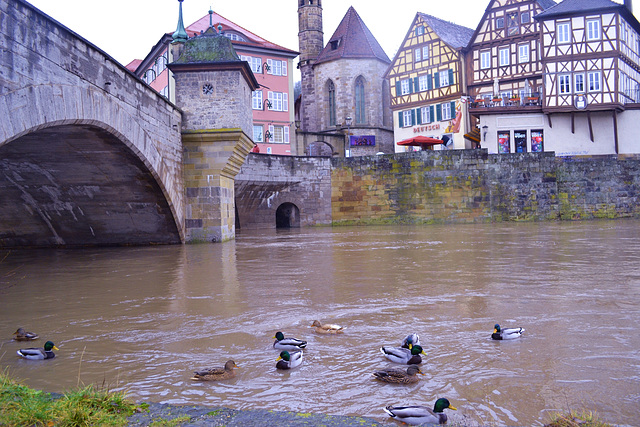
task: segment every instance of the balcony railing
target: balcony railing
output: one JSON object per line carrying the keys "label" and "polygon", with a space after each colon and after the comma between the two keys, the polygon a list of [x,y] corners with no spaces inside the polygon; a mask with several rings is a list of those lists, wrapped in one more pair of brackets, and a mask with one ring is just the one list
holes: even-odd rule
{"label": "balcony railing", "polygon": [[470,108],[507,108],[530,107],[539,107],[542,105],[540,97],[538,93],[532,93],[526,96],[502,96],[496,97],[488,96],[477,98],[471,101]]}

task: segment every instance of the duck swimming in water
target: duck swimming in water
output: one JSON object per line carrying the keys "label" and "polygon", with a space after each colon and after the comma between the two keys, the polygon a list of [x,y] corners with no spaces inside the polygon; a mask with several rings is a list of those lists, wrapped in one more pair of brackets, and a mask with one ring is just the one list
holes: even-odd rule
{"label": "duck swimming in water", "polygon": [[448,408],[448,409],[457,410],[455,407],[451,406],[449,401],[445,398],[439,398],[435,403],[433,410],[425,406],[388,406],[384,408],[384,411],[392,417],[398,420],[411,425],[434,424],[445,424],[449,418],[447,416],[443,411]]}
{"label": "duck swimming in water", "polygon": [[495,340],[505,340],[518,338],[522,335],[525,330],[524,328],[501,328],[499,324],[495,324],[493,334],[492,332],[491,338]]}
{"label": "duck swimming in water", "polygon": [[273,345],[274,350],[275,349],[291,351],[298,351],[304,349],[308,342],[294,338],[285,338],[282,332],[277,332],[274,337],[276,340]]}
{"label": "duck swimming in water", "polygon": [[422,359],[420,355],[421,354],[427,355],[426,354],[420,345],[413,345],[411,349],[404,348],[400,347],[394,347],[384,346],[379,349],[384,354],[386,358],[395,363],[406,364],[410,365],[414,364],[418,364],[422,363]]}
{"label": "duck swimming in water", "polygon": [[277,359],[276,369],[280,369],[285,370],[294,368],[298,366],[302,363],[303,357],[303,351],[296,351],[290,352],[286,351],[282,351]]}
{"label": "duck swimming in water", "polygon": [[18,350],[17,353],[20,356],[26,359],[34,360],[51,359],[55,357],[53,350],[59,350],[52,341],[48,341],[44,344],[44,348],[27,348]]}
{"label": "duck swimming in water", "polygon": [[36,334],[31,332],[27,332],[24,328],[18,328],[17,331],[12,335],[15,335],[14,340],[19,341],[29,341],[34,340],[39,338],[40,337]]}
{"label": "duck swimming in water", "polygon": [[410,365],[406,370],[396,369],[386,369],[374,372],[373,375],[376,379],[384,382],[398,384],[408,384],[417,382],[420,378],[416,374],[424,375],[420,369],[417,365]]}
{"label": "duck swimming in water", "polygon": [[201,381],[210,381],[223,380],[231,378],[235,376],[234,368],[239,368],[233,360],[228,360],[223,367],[219,368],[212,368],[200,371],[195,371],[194,376],[190,379]]}
{"label": "duck swimming in water", "polygon": [[318,320],[314,320],[313,324],[310,326],[314,327],[316,332],[320,334],[340,334],[344,333],[344,328],[341,326],[333,324],[321,324]]}
{"label": "duck swimming in water", "polygon": [[412,345],[420,345],[419,337],[417,333],[412,333],[406,336],[402,342],[401,347],[410,349]]}

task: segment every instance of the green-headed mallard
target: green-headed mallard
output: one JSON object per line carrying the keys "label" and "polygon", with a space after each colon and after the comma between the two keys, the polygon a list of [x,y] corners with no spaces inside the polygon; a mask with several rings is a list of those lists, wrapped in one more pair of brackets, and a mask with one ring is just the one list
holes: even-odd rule
{"label": "green-headed mallard", "polygon": [[44,344],[44,348],[31,348],[21,349],[17,351],[18,355],[24,358],[34,360],[51,359],[55,357],[55,355],[52,350],[59,350],[52,341],[48,341]]}
{"label": "green-headed mallard", "polygon": [[406,370],[396,369],[386,369],[374,372],[373,376],[378,380],[389,383],[402,384],[408,384],[417,382],[419,379],[416,374],[424,375],[420,369],[417,365],[410,365]]}
{"label": "green-headed mallard", "polygon": [[433,410],[425,406],[400,406],[396,407],[392,406],[388,406],[383,410],[392,417],[398,420],[411,425],[434,424],[446,424],[448,417],[443,411],[448,408],[449,409],[456,410],[446,398],[439,398],[435,403]]}
{"label": "green-headed mallard", "polygon": [[422,361],[420,354],[426,354],[420,345],[413,345],[411,349],[404,348],[400,347],[381,347],[381,352],[391,361],[395,363],[406,364],[410,365],[415,364],[420,364]]}
{"label": "green-headed mallard", "polygon": [[501,328],[499,324],[495,324],[493,334],[492,332],[491,338],[495,340],[505,340],[518,338],[522,335],[525,330],[524,328]]}
{"label": "green-headed mallard", "polygon": [[210,381],[223,380],[231,378],[235,376],[234,368],[239,368],[233,360],[228,360],[223,367],[219,368],[212,368],[200,371],[195,371],[194,376],[190,379],[201,381]]}
{"label": "green-headed mallard", "polygon": [[30,341],[38,338],[40,337],[36,334],[31,332],[27,332],[24,328],[18,328],[16,332],[15,331],[13,335],[15,335],[14,340],[19,341]]}
{"label": "green-headed mallard", "polygon": [[406,336],[402,342],[401,347],[410,349],[412,345],[420,345],[419,337],[417,333],[412,333]]}
{"label": "green-headed mallard", "polygon": [[322,334],[340,334],[344,333],[344,328],[338,325],[332,324],[321,324],[318,320],[314,320],[313,324],[310,326],[314,327],[316,332]]}
{"label": "green-headed mallard", "polygon": [[273,345],[274,350],[275,349],[291,351],[298,351],[304,349],[308,342],[294,338],[285,338],[282,332],[277,332],[274,337],[276,340]]}
{"label": "green-headed mallard", "polygon": [[277,359],[276,368],[285,370],[294,368],[298,366],[302,363],[303,357],[303,351],[294,351],[290,352],[286,351],[282,351]]}

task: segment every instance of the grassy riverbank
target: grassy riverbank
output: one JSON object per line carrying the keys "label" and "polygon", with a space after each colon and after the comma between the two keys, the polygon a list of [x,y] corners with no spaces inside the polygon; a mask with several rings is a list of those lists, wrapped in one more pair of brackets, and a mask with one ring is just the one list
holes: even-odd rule
{"label": "grassy riverbank", "polygon": [[[92,385],[69,391],[61,395],[55,395],[27,387],[3,372],[0,376],[0,425],[5,426],[98,426],[116,426],[137,425],[160,427],[199,425],[206,419],[206,425],[215,426],[255,425],[324,426],[382,426],[375,421],[357,417],[346,417],[267,411],[239,411],[228,409],[216,409],[188,406],[184,407],[158,404],[136,404],[127,399],[124,393],[100,389]],[[586,411],[580,412],[572,411],[566,414],[556,414],[545,427],[611,427],[611,425],[598,420],[594,413]],[[397,425],[389,420],[390,424],[383,425]]]}

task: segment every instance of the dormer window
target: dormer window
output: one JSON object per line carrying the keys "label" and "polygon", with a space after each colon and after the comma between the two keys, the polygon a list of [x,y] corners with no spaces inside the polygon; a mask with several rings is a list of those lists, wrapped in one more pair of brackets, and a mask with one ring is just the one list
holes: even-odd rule
{"label": "dormer window", "polygon": [[340,39],[336,40],[334,40],[330,41],[331,50],[337,50],[340,45]]}
{"label": "dormer window", "polygon": [[246,39],[241,35],[237,33],[228,31],[223,34],[223,35],[233,41],[246,41]]}

